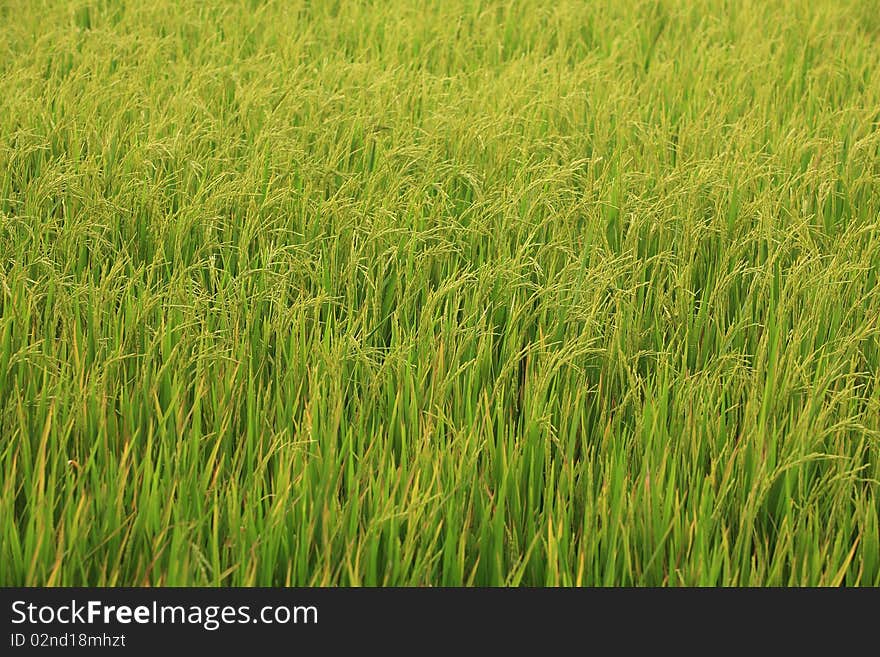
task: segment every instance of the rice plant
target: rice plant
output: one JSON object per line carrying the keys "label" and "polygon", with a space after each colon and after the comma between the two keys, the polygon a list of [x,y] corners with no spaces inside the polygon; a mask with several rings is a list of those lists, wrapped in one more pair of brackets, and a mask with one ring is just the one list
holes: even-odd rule
{"label": "rice plant", "polygon": [[880,12],[876,0],[334,0],[0,0],[0,585],[81,585],[878,586],[880,582]]}

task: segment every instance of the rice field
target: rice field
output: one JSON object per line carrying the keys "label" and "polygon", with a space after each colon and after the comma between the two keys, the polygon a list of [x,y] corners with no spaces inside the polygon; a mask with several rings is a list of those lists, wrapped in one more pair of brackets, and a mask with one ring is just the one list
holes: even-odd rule
{"label": "rice field", "polygon": [[880,572],[880,6],[876,0],[384,0],[0,0],[0,585],[177,586],[879,586]]}

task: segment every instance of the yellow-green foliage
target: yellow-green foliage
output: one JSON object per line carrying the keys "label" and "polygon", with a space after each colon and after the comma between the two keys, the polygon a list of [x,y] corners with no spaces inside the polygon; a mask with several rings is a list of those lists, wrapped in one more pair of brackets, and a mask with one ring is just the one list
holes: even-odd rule
{"label": "yellow-green foliage", "polygon": [[330,1],[240,0],[0,0],[0,585],[612,584],[617,585],[879,585],[880,448],[880,11],[875,0]]}

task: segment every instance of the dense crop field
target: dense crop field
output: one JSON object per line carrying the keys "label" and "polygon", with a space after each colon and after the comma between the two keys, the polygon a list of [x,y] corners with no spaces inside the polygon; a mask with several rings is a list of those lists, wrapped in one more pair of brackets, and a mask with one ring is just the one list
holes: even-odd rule
{"label": "dense crop field", "polygon": [[0,0],[0,585],[52,585],[879,585],[880,568],[880,7],[876,0],[352,1]]}

